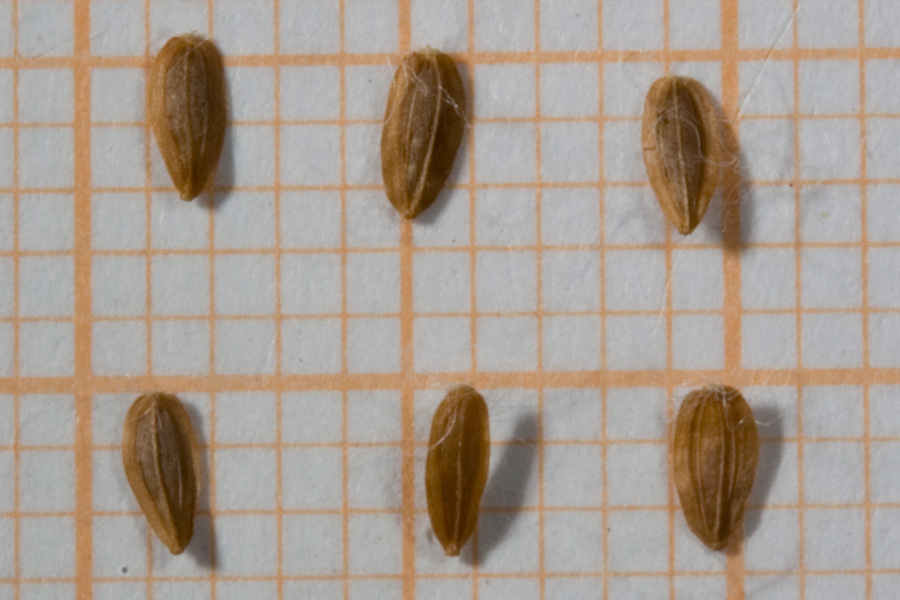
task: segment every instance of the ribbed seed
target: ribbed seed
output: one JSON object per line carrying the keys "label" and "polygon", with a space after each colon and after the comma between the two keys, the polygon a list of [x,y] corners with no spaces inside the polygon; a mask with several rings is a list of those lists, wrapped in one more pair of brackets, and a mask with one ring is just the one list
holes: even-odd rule
{"label": "ribbed seed", "polygon": [[180,554],[191,540],[195,507],[200,485],[199,475],[200,471],[198,445],[188,414],[177,398],[169,394],[155,393],[139,397],[131,406],[126,417],[123,434],[123,461],[125,473],[131,488],[148,521],[158,536],[173,554]]}
{"label": "ribbed seed", "polygon": [[705,544],[715,550],[724,548],[733,532],[741,527],[745,504],[751,492],[757,466],[759,447],[757,429],[751,409],[738,390],[728,386],[712,385],[692,392],[686,397],[679,410],[674,429],[673,452],[674,479],[687,523],[696,536]]}
{"label": "ribbed seed", "polygon": [[716,111],[708,92],[698,81],[687,77],[671,76],[659,79],[651,87],[646,97],[642,123],[642,142],[643,156],[649,180],[661,208],[669,221],[684,235],[691,233],[702,220],[718,182],[719,158],[719,147]]}
{"label": "ribbed seed", "polygon": [[168,171],[183,200],[191,200],[200,194],[215,172],[223,146],[227,116],[225,76],[222,57],[212,41],[191,34],[171,38],[162,49],[155,60],[148,85],[150,97],[149,117],[157,144]]}
{"label": "ribbed seed", "polygon": [[460,386],[450,391],[437,408],[432,421],[425,472],[425,485],[428,510],[433,530],[448,556],[457,556],[472,534],[477,521],[479,505],[489,472],[490,444],[488,409],[483,397],[472,387]]}
{"label": "ribbed seed", "polygon": [[457,151],[464,132],[466,104],[463,84],[453,60],[447,55],[432,49],[407,54],[395,74],[389,94],[381,140],[382,172],[386,193],[393,206],[406,218],[413,218],[428,208],[436,199],[452,169]]}

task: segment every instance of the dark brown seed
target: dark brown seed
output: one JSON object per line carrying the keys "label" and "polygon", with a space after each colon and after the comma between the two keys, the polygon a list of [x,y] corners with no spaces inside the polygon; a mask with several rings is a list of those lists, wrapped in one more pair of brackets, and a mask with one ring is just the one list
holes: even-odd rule
{"label": "dark brown seed", "polygon": [[126,417],[123,434],[123,465],[129,484],[144,514],[157,535],[173,554],[180,554],[191,540],[195,507],[200,485],[199,476],[200,471],[198,445],[188,414],[177,398],[169,394],[155,393],[141,396],[131,406]]}
{"label": "dark brown seed", "polygon": [[149,83],[150,104],[149,117],[157,144],[171,177],[183,200],[191,200],[201,193],[216,170],[224,140],[227,115],[224,67],[222,57],[212,41],[190,34],[171,38],[162,49],[154,62]]}
{"label": "dark brown seed", "polygon": [[381,141],[382,173],[388,199],[400,214],[407,218],[413,218],[425,210],[434,202],[450,174],[465,127],[466,102],[462,81],[453,60],[447,55],[432,49],[407,54],[395,74],[389,95]]}
{"label": "dark brown seed", "polygon": [[705,544],[715,550],[724,548],[733,532],[741,527],[745,504],[751,492],[757,466],[759,447],[756,424],[749,406],[738,390],[728,386],[712,385],[692,392],[686,397],[679,410],[674,430],[673,449],[674,479],[687,523],[696,536]]}
{"label": "dark brown seed", "polygon": [[667,219],[684,235],[691,233],[702,220],[718,182],[719,148],[716,111],[708,92],[698,81],[687,77],[671,76],[659,79],[651,87],[646,97],[642,123],[642,140],[643,156],[650,184]]}
{"label": "dark brown seed", "polygon": [[472,534],[476,525],[480,500],[487,480],[490,458],[490,442],[488,408],[483,398],[473,387],[459,386],[450,391],[437,408],[432,421],[425,472],[425,482],[428,510],[433,530],[448,556],[457,556]]}

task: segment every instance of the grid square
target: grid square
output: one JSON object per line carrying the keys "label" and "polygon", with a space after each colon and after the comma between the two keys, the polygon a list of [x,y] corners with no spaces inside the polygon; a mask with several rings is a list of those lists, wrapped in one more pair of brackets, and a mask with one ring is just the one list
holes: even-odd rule
{"label": "grid square", "polygon": [[853,308],[861,306],[862,296],[861,251],[855,248],[809,248],[803,250],[801,255],[802,259],[801,275],[802,279],[802,297],[804,308]]}
{"label": "grid square", "polygon": [[559,371],[578,371],[595,370],[601,368],[601,320],[599,316],[551,316],[543,318],[543,365],[545,369]]}
{"label": "grid square", "polygon": [[215,261],[215,309],[218,314],[245,315],[273,314],[275,310],[275,256],[264,254],[234,254],[236,255],[216,256]]}
{"label": "grid square", "polygon": [[274,510],[277,503],[277,451],[268,449],[241,448],[239,449],[218,449],[214,455],[216,474],[216,508],[224,510]]}
{"label": "grid square", "polygon": [[865,30],[866,44],[871,47],[886,47],[900,45],[900,32],[892,25],[900,21],[900,6],[890,0],[866,0],[865,5]]}
{"label": "grid square", "polygon": [[489,246],[523,246],[535,244],[537,232],[536,217],[536,208],[537,202],[535,192],[532,188],[514,188],[510,189],[492,189],[478,190],[476,194],[477,200],[475,205],[476,231],[477,244]]}
{"label": "grid square", "polygon": [[[349,570],[355,574],[374,575],[398,575],[402,569],[402,532],[399,515],[367,514],[350,515],[349,522]],[[379,552],[372,552],[372,548],[379,548]]]}
{"label": "grid square", "polygon": [[536,512],[517,514],[502,512],[491,512],[480,515],[478,523],[478,540],[479,548],[491,548],[491,552],[482,554],[484,572],[519,573],[533,573],[539,570],[539,529],[538,516]]}
{"label": "grid square", "polygon": [[[11,123],[14,119],[14,71],[11,69],[0,69],[0,100],[0,123]],[[4,4],[0,2],[0,28],[3,28],[3,18]],[[2,37],[2,29],[0,29],[0,37]],[[2,48],[0,48],[0,55],[2,55]],[[6,6],[9,6],[8,1]]]}
{"label": "grid square", "polygon": [[[274,119],[275,103],[275,69],[267,67],[252,67],[240,66],[226,68],[226,77],[228,81],[229,107],[233,121],[248,121],[252,120],[261,121]],[[287,98],[291,97],[282,93],[281,98]]]}
{"label": "grid square", "polygon": [[264,374],[274,374],[276,367],[276,325],[274,320],[250,320],[239,319],[235,320],[220,320],[216,321],[215,339],[215,356],[216,372],[220,373],[249,375]]}
{"label": "grid square", "polygon": [[[151,247],[155,249],[209,249],[210,212],[197,209],[194,203],[184,202],[173,192],[154,194],[149,202],[151,239]],[[168,186],[172,183],[168,179],[164,185]],[[143,243],[143,235],[139,238]]]}
{"label": "grid square", "polygon": [[16,425],[14,416],[15,410],[15,401],[14,396],[6,394],[0,394],[0,446],[13,446],[15,439],[15,435]]}
{"label": "grid square", "polygon": [[42,450],[38,451],[20,451],[19,462],[20,474],[19,476],[21,511],[26,513],[31,512],[55,512],[72,511],[74,507],[75,471],[74,453],[70,451],[57,451]]}
{"label": "grid square", "polygon": [[253,444],[274,443],[276,439],[276,398],[274,393],[266,392],[227,392],[217,394],[215,402],[216,443],[221,444]]}
{"label": "grid square", "polygon": [[662,598],[669,594],[669,582],[667,578],[659,577],[630,575],[626,577],[609,577],[609,600],[627,600],[637,598]]}
{"label": "grid square", "polygon": [[677,310],[721,309],[723,302],[723,281],[724,277],[722,253],[720,250],[700,249],[679,249],[672,252],[672,307]]}
{"label": "grid square", "polygon": [[[248,575],[257,576],[274,575],[278,562],[276,545],[270,542],[277,538],[277,522],[274,516],[254,514],[255,515],[217,515],[215,525],[217,564],[217,571],[226,576]],[[293,536],[285,539],[293,540],[291,544],[285,544],[284,563],[286,568],[293,549],[302,544],[302,536]],[[323,545],[327,538],[323,537],[316,537],[317,542]],[[292,517],[284,516],[285,530],[288,522]],[[313,560],[311,553],[306,558]]]}
{"label": "grid square", "polygon": [[416,318],[414,325],[414,354],[415,368],[417,372],[449,372],[470,370],[472,363],[471,320],[467,317],[435,317],[433,318]]}
{"label": "grid square", "polygon": [[[799,111],[803,114],[839,114],[856,113],[860,110],[859,71],[858,61],[824,60],[815,60],[799,61]],[[814,12],[818,14],[822,7],[817,6]],[[833,3],[837,1],[843,2],[847,0],[826,0]],[[829,20],[835,19],[833,15],[829,15]]]}
{"label": "grid square", "polygon": [[126,574],[131,577],[142,577],[146,575],[147,557],[147,529],[146,524],[130,516],[96,516],[92,522],[93,574],[97,577],[112,578],[121,577]]}
{"label": "grid square", "polygon": [[[74,262],[70,256],[24,256],[19,259],[19,311],[22,316],[31,317],[53,317],[72,316],[74,308]],[[47,284],[52,281],[52,285]]]}
{"label": "grid square", "polygon": [[321,373],[335,373],[340,371],[342,366],[342,346],[341,323],[340,319],[287,319],[282,322],[282,368],[285,373],[298,374]]}
{"label": "grid square", "polygon": [[478,182],[491,183],[533,183],[536,170],[536,137],[535,126],[530,123],[489,123],[477,123],[475,134],[475,160],[479,167],[477,172]]}
{"label": "grid square", "polygon": [[151,358],[153,370],[159,374],[197,375],[208,373],[210,366],[210,331],[208,322],[199,320],[174,320],[172,321],[154,321],[152,327],[152,345]]}
{"label": "grid square", "polygon": [[795,308],[796,256],[793,249],[781,248],[750,248],[741,254],[741,298],[742,306],[747,309],[786,309]]}
{"label": "grid square", "polygon": [[2,257],[0,260],[0,316],[5,317],[13,317],[15,310],[15,267],[13,257]]}
{"label": "grid square", "polygon": [[568,389],[560,388],[558,389],[546,389],[544,393],[543,412],[543,438],[553,440],[596,440],[600,438],[602,429],[602,402],[600,390],[577,388]]}
{"label": "grid square", "polygon": [[[5,578],[11,579],[15,577],[16,570],[15,563],[16,559],[15,554],[16,553],[15,544],[7,544],[0,554],[0,574]],[[11,518],[0,518],[0,532],[9,539],[15,539],[15,521]],[[12,600],[16,597],[14,593],[8,593],[12,591],[4,589],[2,591],[5,595],[3,596],[4,600]]]}
{"label": "grid square", "polygon": [[24,57],[59,56],[71,56],[74,48],[74,3],[64,0],[47,0],[39,2],[25,2],[18,7],[18,53]]}
{"label": "grid square", "polygon": [[672,343],[673,365],[674,369],[722,369],[724,364],[724,321],[721,315],[676,315],[673,320],[672,333]]}
{"label": "grid square", "polygon": [[[858,150],[861,144],[859,121],[855,119],[801,119],[799,126],[799,170],[801,177],[812,179],[854,179],[860,177],[860,158]],[[877,176],[869,167],[870,176]]]}
{"label": "grid square", "polygon": [[[564,446],[552,445],[544,448],[545,505],[555,507],[595,507],[603,504],[602,485],[602,448],[598,445],[582,445]],[[571,472],[578,472],[580,477],[570,477]]]}
{"label": "grid square", "polygon": [[379,148],[382,128],[380,124],[353,124],[345,126],[345,145],[344,154],[346,183],[353,185],[379,186],[383,184],[380,158],[377,153],[372,153],[372,148]]}
{"label": "grid square", "polygon": [[[19,183],[22,188],[36,187],[41,188],[67,188],[72,186],[74,181],[74,151],[73,131],[71,127],[44,128],[21,128],[19,135]],[[37,4],[43,5],[54,1],[48,0]],[[35,3],[28,3],[23,6],[31,6]],[[4,178],[0,172],[0,182]],[[7,156],[13,156],[11,151]]]}
{"label": "grid square", "polygon": [[863,437],[863,418],[864,397],[862,388],[858,386],[810,386],[804,388],[803,405],[803,415],[804,435],[811,437]]}
{"label": "grid square", "polygon": [[803,484],[804,488],[804,499],[809,502],[820,504],[836,504],[859,503],[864,500],[865,481],[864,476],[864,450],[862,442],[809,442],[805,443]]}
{"label": "grid square", "polygon": [[712,49],[719,48],[721,44],[721,28],[720,3],[715,0],[673,0],[669,5],[669,43],[672,48],[689,50],[698,49]]}
{"label": "grid square", "polygon": [[147,309],[146,268],[146,258],[141,256],[95,256],[92,261],[92,313],[97,316],[136,316],[146,314]]}
{"label": "grid square", "polygon": [[19,554],[20,562],[19,573],[22,578],[54,578],[73,577],[75,572],[75,526],[73,517],[61,517],[43,516],[41,517],[24,517],[20,519],[20,541]]}
{"label": "grid square", "polygon": [[516,577],[514,578],[481,578],[478,582],[479,586],[478,593],[478,597],[487,600],[503,600],[509,598],[515,598],[523,600],[538,600],[540,597],[540,584],[539,580],[535,578]]}
{"label": "grid square", "polygon": [[607,367],[612,370],[651,370],[664,369],[666,365],[666,336],[665,327],[661,326],[659,315],[638,316],[609,316],[606,322],[606,345]]}
{"label": "grid square", "polygon": [[462,188],[445,188],[438,200],[439,209],[435,211],[430,211],[427,217],[415,220],[412,224],[413,245],[417,248],[456,247],[458,248],[468,246],[470,239],[470,208],[471,202],[469,190]]}
{"label": "grid square", "polygon": [[872,596],[873,600],[890,600],[898,587],[900,587],[900,576],[892,574],[874,574],[872,578],[873,582],[873,589]]}
{"label": "grid square", "polygon": [[569,123],[562,122],[558,123],[542,123],[541,128],[541,179],[548,182],[596,182],[599,178],[599,128],[597,123],[589,122],[579,122]]}
{"label": "grid square", "polygon": [[[804,521],[804,566],[810,569],[839,570],[864,568],[865,552],[865,527],[863,509],[808,509],[803,513]],[[833,543],[837,539],[841,540],[840,544]]]}
{"label": "grid square", "polygon": [[347,366],[349,371],[355,373],[392,373],[400,370],[400,328],[399,319],[379,318],[371,319],[354,319],[349,321],[347,327]]}
{"label": "grid square", "polygon": [[541,237],[544,244],[581,246],[596,244],[599,240],[600,223],[599,196],[597,189],[580,188],[561,190],[552,188],[543,190],[541,201]]}
{"label": "grid square", "polygon": [[[875,568],[887,568],[896,569],[900,564],[895,551],[900,534],[900,510],[894,508],[881,507],[873,509],[872,514],[871,532],[872,564]],[[861,553],[855,556],[862,556],[862,550],[857,550]]]}
{"label": "grid square", "polygon": [[286,248],[333,248],[341,245],[341,200],[339,192],[325,191],[286,191],[281,194],[280,211],[281,244]]}
{"label": "grid square", "polygon": [[144,32],[144,4],[120,0],[92,0],[90,7],[91,37],[91,53],[96,56],[131,56],[143,54],[145,45]]}
{"label": "grid square", "polygon": [[93,68],[91,72],[91,117],[94,122],[103,122],[132,123],[145,121],[145,105],[144,70],[135,68]]}
{"label": "grid square", "polygon": [[152,308],[154,314],[171,316],[200,315],[208,314],[210,303],[210,286],[209,257],[200,255],[162,255],[151,258],[151,274]]}
{"label": "grid square", "polygon": [[867,176],[875,178],[895,178],[900,176],[900,161],[893,155],[891,143],[892,137],[900,133],[900,119],[871,118],[867,122],[866,154],[867,158]]}
{"label": "grid square", "polygon": [[506,52],[529,51],[534,49],[535,43],[534,5],[513,0],[476,0],[474,4],[474,40],[475,48],[480,51]]}
{"label": "grid square", "polygon": [[566,0],[562,3],[558,0],[541,0],[539,9],[540,13],[540,41],[541,49],[547,51],[590,51],[598,48],[598,24],[596,18],[589,18],[595,14],[597,7],[595,0]]}
{"label": "grid square", "polygon": [[[14,143],[13,131],[12,128],[0,128],[0,151],[4,157],[13,157],[16,151]],[[0,186],[7,188],[13,187],[14,167],[14,162],[8,158],[0,162]],[[11,237],[10,237],[7,243],[11,243]]]}
{"label": "grid square", "polygon": [[279,4],[279,36],[280,52],[290,54],[326,54],[337,53],[340,49],[340,7],[329,0],[281,0]]}
{"label": "grid square", "polygon": [[211,589],[211,583],[203,581],[162,581],[153,583],[153,591],[154,597],[176,598],[183,598],[193,600],[198,600],[209,596]]}
{"label": "grid square", "polygon": [[[14,227],[14,222],[13,199],[11,195],[5,194],[0,194],[0,250],[5,251],[10,251],[13,249],[14,241],[13,231]],[[0,180],[2,180],[3,174],[0,170]]]}
{"label": "grid square", "polygon": [[[585,117],[598,115],[600,101],[598,63],[545,63],[540,66],[540,94],[542,115],[553,117]],[[581,21],[591,22],[588,18]],[[579,3],[584,0],[572,0]],[[572,33],[570,28],[566,34]],[[542,17],[541,22],[546,23]],[[552,14],[558,14],[555,10]]]}
{"label": "grid square", "polygon": [[384,112],[396,67],[389,64],[377,64],[373,65],[350,65],[344,68],[345,85],[346,89],[344,96],[346,118],[366,120],[381,122],[384,117]]}
{"label": "grid square", "polygon": [[823,2],[816,0],[799,0],[797,8],[798,12],[797,21],[798,44],[803,47],[831,48],[836,47],[856,47],[858,43],[859,21],[859,6],[855,0],[827,0]]}
{"label": "grid square", "polygon": [[603,222],[605,242],[609,244],[649,244],[665,242],[665,234],[668,224],[651,189],[647,186],[638,188],[608,188],[605,192],[603,204],[604,209]]}
{"label": "grid square", "polygon": [[900,413],[897,409],[896,398],[900,388],[889,385],[874,385],[869,388],[869,435],[877,437],[900,437]]}
{"label": "grid square", "polygon": [[377,509],[399,509],[401,504],[401,452],[399,447],[373,447],[349,447],[347,453],[348,505],[354,508]]}
{"label": "grid square", "polygon": [[794,509],[785,509],[768,508],[758,511],[748,511],[744,522],[758,522],[752,534],[746,537],[745,546],[746,565],[749,570],[766,570],[791,571],[799,566],[800,547],[799,536],[799,512]]}
{"label": "grid square", "polygon": [[535,91],[537,76],[534,65],[520,64],[489,64],[487,65],[476,65],[474,73],[473,108],[472,112],[482,118],[498,118],[533,117],[535,113]]}
{"label": "grid square", "polygon": [[642,113],[643,102],[647,92],[652,83],[664,74],[662,65],[656,62],[630,61],[603,63],[603,110],[605,115],[621,117],[640,117]]}
{"label": "grid square", "polygon": [[[666,286],[665,253],[657,250],[617,250],[605,252],[605,276],[606,306],[608,310],[659,310],[664,306]],[[635,272],[643,274],[638,282],[634,276]]]}
{"label": "grid square", "polygon": [[397,51],[398,29],[398,6],[393,0],[346,0],[344,7],[344,42],[346,46],[346,51],[358,53],[393,52]]}
{"label": "grid square", "polygon": [[401,438],[400,426],[401,420],[401,397],[399,392],[386,390],[372,390],[348,392],[347,409],[347,436],[349,440],[355,442],[370,443],[399,442]]}
{"label": "grid square", "polygon": [[895,367],[900,366],[900,360],[896,352],[897,342],[900,338],[900,316],[890,313],[871,313],[868,320],[869,334],[870,364],[874,367]]}
{"label": "grid square", "polygon": [[286,120],[333,120],[340,118],[340,86],[341,72],[337,66],[299,66],[297,67],[282,67],[280,74],[280,96],[282,100],[280,105],[281,117]]}
{"label": "grid square", "polygon": [[[24,322],[19,324],[19,342],[20,374],[26,376],[71,376],[74,372],[74,330],[72,322],[39,322]],[[7,363],[6,371],[12,373],[12,353],[7,357],[0,355],[0,365]],[[5,333],[8,340],[13,341],[11,326]]]}
{"label": "grid square", "polygon": [[468,34],[468,4],[466,0],[448,0],[441,2],[435,2],[428,0],[411,0],[411,42],[414,47],[423,47],[429,44],[446,52],[460,52],[467,50]]}
{"label": "grid square", "polygon": [[18,75],[19,123],[72,123],[74,110],[73,108],[74,88],[73,72],[69,69],[20,69]]}
{"label": "grid square", "polygon": [[14,50],[15,34],[12,15],[12,4],[11,0],[0,1],[0,56],[12,56]]}
{"label": "grid square", "polygon": [[900,443],[894,442],[872,442],[869,452],[869,463],[872,501],[878,503],[897,502],[900,498],[900,476],[895,467],[894,460],[900,447]]}
{"label": "grid square", "polygon": [[213,13],[213,28],[216,33],[216,39],[224,55],[236,55],[271,54],[274,49],[272,26],[274,17],[274,7],[271,1],[261,2],[254,0],[229,0],[211,5]]}
{"label": "grid square", "polygon": [[[140,508],[131,490],[122,467],[122,457],[120,449],[114,450],[94,450],[92,454],[92,489],[93,493],[92,502],[93,509],[97,511],[138,511]],[[122,420],[117,423],[118,434],[113,442],[114,446],[121,443],[121,428]],[[146,549],[146,525],[142,524],[144,546]]]}
{"label": "grid square", "polygon": [[566,512],[564,513],[548,513],[545,517],[545,538],[546,570],[552,572],[584,572],[595,573],[602,570],[602,558],[603,536],[602,517],[599,512]]}
{"label": "grid square", "polygon": [[610,510],[607,524],[608,548],[608,570],[615,572],[665,572],[668,568],[668,545],[658,543],[659,539],[664,539],[668,531],[668,521],[666,512],[662,510],[634,510],[622,511]]}
{"label": "grid square", "polygon": [[793,314],[745,314],[742,318],[742,362],[745,368],[791,368],[796,366],[797,356],[797,317]]}
{"label": "grid square", "polygon": [[72,194],[21,194],[19,201],[19,249],[27,251],[63,251],[72,250],[74,237],[74,200]]}
{"label": "grid square", "polygon": [[793,93],[794,84],[793,75],[794,63],[786,60],[763,60],[759,61],[740,61],[739,66],[739,96],[742,115],[760,115],[789,116],[793,111],[794,102]]}
{"label": "grid square", "polygon": [[626,439],[639,440],[655,439],[660,440],[665,438],[667,434],[666,409],[666,394],[663,388],[611,388],[607,390],[606,435],[612,439]]}
{"label": "grid square", "polygon": [[547,577],[545,584],[545,600],[567,600],[573,598],[578,598],[584,600],[602,600],[603,588],[602,582],[599,578],[583,576],[584,577],[573,578],[562,576],[564,577]]}
{"label": "grid square", "polygon": [[456,252],[425,252],[413,254],[413,300],[416,313],[433,313],[466,312],[471,309],[470,270],[470,260],[468,254]]}
{"label": "grid square", "polygon": [[860,240],[862,215],[859,187],[832,184],[820,186],[804,186],[801,190],[801,232],[804,240],[820,242],[856,242]]}
{"label": "grid square", "polygon": [[346,263],[347,297],[347,312],[360,314],[398,313],[400,309],[400,265],[399,254],[393,253],[361,254],[356,253],[348,255]]}
{"label": "grid square", "polygon": [[[278,593],[278,586],[275,582],[261,581],[216,581],[216,598],[220,600],[243,600],[247,598],[266,598],[277,597]],[[283,588],[288,589],[287,584]],[[322,596],[312,596],[315,597],[324,597]]]}
{"label": "grid square", "polygon": [[668,480],[666,455],[667,447],[663,444],[641,444],[619,444],[609,446],[607,452],[606,482],[607,486],[607,500],[610,506],[643,506],[664,505],[667,501],[667,486]]}
{"label": "grid square", "polygon": [[19,443],[26,446],[30,445],[43,446],[66,446],[74,444],[75,426],[74,398],[70,395],[64,394],[28,394],[20,397],[19,408]]}
{"label": "grid square", "polygon": [[356,248],[374,248],[399,247],[400,231],[399,221],[396,211],[386,200],[382,191],[372,192],[347,192],[346,197],[346,204],[344,212],[346,221],[346,242],[349,247]]}
{"label": "grid square", "polygon": [[91,146],[92,182],[95,187],[140,187],[146,182],[146,170],[144,153],[145,143],[145,130],[141,127],[93,127],[91,134]]}
{"label": "grid square", "polygon": [[860,314],[805,314],[803,318],[802,327],[803,366],[818,368],[851,368],[860,366],[862,362],[862,320]]}
{"label": "grid square", "polygon": [[869,248],[868,253],[869,282],[868,297],[869,306],[883,308],[900,308],[900,286],[896,282],[896,275],[900,275],[900,249],[894,248]]}
{"label": "grid square", "polygon": [[[243,125],[232,123],[227,127],[222,155],[226,159],[221,161],[214,180],[215,187],[229,189],[236,186],[249,187],[271,186],[275,184],[274,128],[266,125]],[[295,152],[303,152],[308,150],[298,146],[292,128],[282,127],[281,148],[282,155],[296,156]],[[282,167],[282,184],[296,183],[295,173],[293,169],[286,170]],[[305,163],[309,161],[294,161],[291,166],[297,167],[299,162]]]}
{"label": "grid square", "polygon": [[763,442],[760,447],[760,454],[761,458],[758,476],[760,481],[770,481],[769,487],[756,486],[751,494],[751,504],[761,504],[797,503],[799,498],[798,469],[798,443],[777,441],[777,442]]}
{"label": "grid square", "polygon": [[282,396],[282,413],[280,423],[283,443],[339,443],[342,438],[342,399],[340,393],[325,391],[312,391],[310,392],[285,392]]}
{"label": "grid square", "polygon": [[663,47],[664,30],[663,15],[663,6],[661,0],[639,0],[626,4],[609,0],[604,0],[602,5],[603,17],[603,45],[606,50],[657,50]]}
{"label": "grid square", "polygon": [[604,150],[603,160],[605,179],[611,182],[643,182],[647,180],[640,144],[640,121],[612,121],[605,123],[603,140]]}
{"label": "grid square", "polygon": [[[273,192],[259,192],[229,191],[228,200],[217,205],[214,224],[216,247],[226,249],[261,249],[270,248],[275,245],[275,197]],[[280,216],[284,216],[283,209]]]}
{"label": "grid square", "polygon": [[900,98],[898,98],[897,91],[900,87],[900,72],[898,68],[900,62],[895,59],[866,60],[865,69],[866,80],[865,85],[866,96],[865,101],[867,111],[872,114],[883,113],[900,113]]}
{"label": "grid square", "polygon": [[588,251],[549,251],[542,254],[542,298],[544,311],[595,311],[600,309],[600,252]]}
{"label": "grid square", "polygon": [[792,0],[755,0],[739,2],[738,27],[738,42],[740,48],[763,48],[767,49],[788,48],[793,44],[793,35],[792,22],[794,17]]}
{"label": "grid square", "polygon": [[755,180],[770,180],[787,179],[793,177],[794,163],[793,122],[787,119],[771,119],[767,120],[743,120],[740,125],[740,135],[742,152],[746,160],[750,176]]}
{"label": "grid square", "polygon": [[92,330],[92,354],[91,363],[94,373],[98,375],[137,375],[146,373],[148,361],[147,356],[147,327],[145,322],[131,321],[109,321],[105,322],[94,322]]}
{"label": "grid square", "polygon": [[500,252],[479,252],[476,259],[476,299],[478,310],[489,312],[526,311],[534,310],[537,305],[537,264],[535,252]]}
{"label": "grid square", "polygon": [[342,278],[341,271],[341,260],[338,254],[286,254],[282,256],[281,275],[281,291],[282,311],[287,314],[338,314],[341,310]]}
{"label": "grid square", "polygon": [[477,323],[477,364],[480,371],[528,371],[537,367],[537,320],[533,317],[481,317]]}
{"label": "grid square", "polygon": [[816,574],[805,578],[806,588],[805,587],[806,597],[815,598],[835,597],[842,598],[861,598],[866,597],[866,576],[860,574],[838,575],[822,575]]}

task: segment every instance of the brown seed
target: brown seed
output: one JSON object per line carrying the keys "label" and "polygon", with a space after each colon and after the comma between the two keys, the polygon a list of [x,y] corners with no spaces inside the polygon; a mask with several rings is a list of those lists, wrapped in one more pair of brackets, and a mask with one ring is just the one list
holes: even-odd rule
{"label": "brown seed", "polygon": [[212,41],[190,34],[171,38],[160,51],[153,65],[149,83],[150,104],[149,116],[156,141],[169,173],[183,200],[191,200],[200,194],[216,170],[223,144],[227,117],[225,79],[222,57]]}
{"label": "brown seed", "polygon": [[673,455],[674,479],[687,523],[696,536],[705,544],[715,550],[724,548],[732,532],[741,527],[745,504],[751,492],[757,466],[759,447],[757,430],[751,409],[738,390],[728,386],[712,385],[689,393],[680,407],[674,428]]}
{"label": "brown seed", "polygon": [[406,218],[413,218],[425,210],[434,202],[450,174],[465,127],[466,101],[462,81],[453,60],[447,55],[432,49],[412,53],[406,55],[396,72],[390,89],[381,141],[382,171],[386,194],[397,211]]}
{"label": "brown seed", "polygon": [[180,554],[191,540],[195,507],[200,485],[199,476],[200,470],[198,444],[187,412],[176,397],[161,392],[140,396],[130,407],[125,420],[123,435],[123,460],[125,473],[131,488],[144,514],[157,535],[173,554]]}
{"label": "brown seed", "polygon": [[457,556],[473,532],[477,521],[479,505],[489,472],[490,444],[488,409],[483,397],[472,387],[460,386],[451,390],[437,408],[432,421],[425,472],[425,482],[428,510],[433,530],[448,556]]}
{"label": "brown seed", "polygon": [[645,100],[642,124],[642,142],[643,156],[649,180],[659,204],[667,218],[683,236],[691,233],[703,218],[718,181],[719,157],[718,131],[715,107],[706,89],[697,81],[688,77],[670,76],[659,79],[651,86]]}

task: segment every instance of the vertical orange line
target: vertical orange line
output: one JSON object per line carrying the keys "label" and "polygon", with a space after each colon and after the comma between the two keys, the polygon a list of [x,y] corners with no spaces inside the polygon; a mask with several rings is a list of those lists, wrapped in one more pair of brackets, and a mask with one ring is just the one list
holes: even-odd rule
{"label": "vertical orange line", "polygon": [[[740,169],[736,166],[723,169],[721,185],[723,208],[722,224],[723,232],[723,284],[724,364],[726,377],[730,382],[739,379],[741,370],[741,324],[740,255],[741,233],[740,212],[741,190]],[[738,9],[737,0],[723,0],[721,4],[721,35],[722,57],[721,63],[723,126],[732,131],[735,141],[738,137],[739,113]],[[743,600],[745,596],[745,568],[743,536],[734,536],[728,549],[725,568],[727,600]],[[724,135],[726,147],[725,161],[728,166],[737,162],[737,141],[731,146],[732,135]]]}
{"label": "vertical orange line", "polygon": [[74,327],[75,349],[75,490],[76,594],[79,599],[87,599],[92,597],[92,464],[91,439],[92,398],[90,389],[92,340],[91,335],[91,171],[90,156],[91,138],[90,109],[90,2],[75,2],[74,7],[74,121],[73,125],[74,157],[74,208],[75,318]]}

